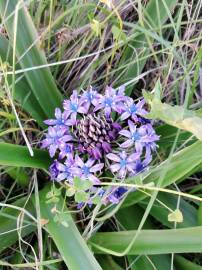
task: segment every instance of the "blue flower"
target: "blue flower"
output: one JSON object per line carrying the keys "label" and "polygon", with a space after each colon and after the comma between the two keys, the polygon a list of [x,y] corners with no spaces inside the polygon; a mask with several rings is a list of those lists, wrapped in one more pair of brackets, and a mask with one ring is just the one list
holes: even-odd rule
{"label": "blue flower", "polygon": [[92,105],[96,106],[97,102],[101,99],[102,95],[98,94],[98,92],[92,89],[92,87],[88,90],[83,92],[83,94],[81,96],[80,102],[88,111],[91,105]]}
{"label": "blue flower", "polygon": [[80,98],[79,98],[76,90],[74,90],[72,95],[71,95],[69,100],[64,100],[63,105],[66,114],[69,119],[70,116],[70,120],[68,122],[69,125],[74,124],[76,123],[76,119],[77,113],[86,114],[88,112],[88,108],[87,105],[83,104],[81,104],[81,102]]}
{"label": "blue flower", "polygon": [[72,182],[73,177],[71,169],[73,166],[75,162],[73,156],[74,155],[69,155],[64,163],[64,164],[58,162],[57,165],[58,172],[59,172],[56,179],[57,181],[68,180],[71,184]]}
{"label": "blue flower", "polygon": [[125,100],[125,96],[121,93],[123,92],[119,92],[111,87],[107,87],[105,93],[105,95],[100,97],[100,99],[98,99],[95,106],[94,111],[95,112],[101,109],[103,109],[106,116],[109,117],[112,111],[119,112],[117,113],[122,113],[122,112],[124,108],[123,101]]}
{"label": "blue flower", "polygon": [[48,128],[48,132],[46,135],[46,140],[45,138],[42,142],[42,148],[48,148],[50,156],[51,157],[55,156],[56,150],[60,148],[61,144],[65,143],[69,141],[72,141],[73,137],[71,135],[67,134],[65,129],[61,129],[57,127],[59,126],[53,126],[55,127],[50,127]]}
{"label": "blue flower", "polygon": [[138,129],[136,126],[131,120],[128,120],[128,122],[129,130],[122,130],[118,133],[128,138],[125,142],[120,145],[120,146],[124,148],[128,148],[134,145],[137,152],[142,153],[143,149],[143,147],[146,147],[148,152],[150,148],[150,150],[155,148],[155,141],[159,140],[159,135],[158,137],[150,124],[141,126]]}
{"label": "blue flower", "polygon": [[68,116],[67,112],[63,112],[63,114],[59,108],[56,108],[55,111],[55,115],[56,119],[49,119],[44,121],[45,124],[51,126],[58,126],[62,128],[65,128],[65,126],[68,126]]}
{"label": "blue flower", "polygon": [[137,115],[139,115],[143,116],[147,114],[147,111],[142,108],[143,107],[145,103],[144,99],[143,99],[136,104],[134,102],[132,98],[127,98],[127,99],[124,104],[125,104],[124,111],[122,115],[121,114],[121,119],[122,121],[129,118],[130,116],[133,120],[137,120],[138,119]]}
{"label": "blue flower", "polygon": [[114,204],[118,204],[123,197],[124,195],[128,190],[126,188],[122,187],[117,187],[119,188],[113,188],[111,192],[110,190],[110,194],[107,196],[106,201],[108,201]]}
{"label": "blue flower", "polygon": [[134,168],[135,162],[136,161],[139,159],[140,155],[139,153],[134,153],[128,156],[126,152],[124,151],[122,151],[119,155],[112,153],[107,154],[106,157],[112,161],[116,162],[110,166],[110,171],[111,169],[112,173],[118,173],[118,177],[121,179],[125,178],[125,177],[127,174],[127,172],[134,172]]}
{"label": "blue flower", "polygon": [[101,171],[104,166],[104,164],[103,163],[99,163],[95,165],[94,166],[95,160],[91,159],[88,159],[87,162],[85,162],[77,155],[75,159],[75,163],[73,169],[72,167],[72,172],[74,176],[78,176],[82,179],[87,180],[87,179],[94,183],[95,184],[100,183],[99,179],[94,175],[95,172]]}

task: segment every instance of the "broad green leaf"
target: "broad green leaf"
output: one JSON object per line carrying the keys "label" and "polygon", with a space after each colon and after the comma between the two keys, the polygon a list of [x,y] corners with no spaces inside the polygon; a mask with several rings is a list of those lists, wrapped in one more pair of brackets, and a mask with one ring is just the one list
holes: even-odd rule
{"label": "broad green leaf", "polygon": [[175,255],[174,258],[174,262],[177,268],[177,269],[188,270],[202,270],[202,266],[199,265],[184,258],[184,257],[177,255]]}
{"label": "broad green leaf", "polygon": [[[202,252],[201,237],[202,231],[202,227],[193,227],[182,229],[158,230],[142,230],[134,244],[128,253],[129,255],[154,254],[179,253]],[[130,243],[136,232],[137,231],[124,231],[122,232],[104,232],[95,234],[90,240],[89,242],[92,246],[94,252],[99,254],[110,253],[114,251],[119,253],[126,249]]]}
{"label": "broad green leaf", "polygon": [[[26,8],[24,2],[19,3],[15,0],[10,0],[6,1],[0,1],[0,12],[2,19],[7,31],[11,43],[13,43],[14,35],[14,19],[15,11],[18,12],[17,30],[16,37],[16,55],[20,65],[22,69],[31,68],[42,65],[47,65],[47,63],[44,52],[40,46],[40,41],[35,28]],[[62,97],[56,86],[52,76],[48,67],[47,66],[39,69],[34,69],[24,72],[26,78],[32,91],[40,105],[45,114],[48,118],[52,118],[55,108],[61,106]]]}
{"label": "broad green leaf", "polygon": [[148,97],[146,100],[149,104],[151,107],[150,113],[147,116],[148,118],[161,120],[168,124],[192,133],[200,140],[202,140],[202,118],[198,116],[197,116],[196,112],[185,109],[183,106],[172,106],[168,104],[164,103],[161,102],[159,98],[153,97],[152,99],[148,99]]}
{"label": "broad green leaf", "polygon": [[47,152],[42,150],[34,149],[34,155],[35,156],[31,157],[28,150],[26,146],[20,146],[7,143],[0,143],[0,165],[12,166],[17,167],[26,167],[42,169],[46,169],[48,168],[50,164],[50,160],[49,156]]}
{"label": "broad green leaf", "polygon": [[112,257],[107,255],[105,256],[101,255],[103,256],[98,256],[98,260],[103,270],[125,270],[117,264],[113,259]]}
{"label": "broad green leaf", "polygon": [[[175,140],[176,136],[178,132],[178,128],[165,124],[163,125],[161,125],[155,129],[157,134],[160,135],[160,139],[158,142],[158,147],[159,145],[158,151],[162,151],[161,150],[165,153],[166,150],[170,150]],[[189,138],[193,135],[187,131],[181,130],[176,145],[176,147],[178,147],[187,141],[188,142],[187,146],[188,145],[196,141],[197,140],[195,137],[191,139]]]}
{"label": "broad green leaf", "polygon": [[65,211],[61,212],[62,216],[62,222],[54,222],[54,211],[51,210],[56,206],[54,204],[46,204],[46,195],[50,188],[49,184],[45,189],[40,192],[40,203],[41,217],[49,221],[45,226],[49,233],[53,239],[62,257],[68,268],[68,269],[73,270],[78,269],[87,270],[91,269],[100,270],[101,268],[93,256],[87,245],[84,240],[81,236],[70,214],[65,207],[64,209],[63,201],[61,200],[56,205],[58,211]]}
{"label": "broad green leaf", "polygon": [[29,182],[29,176],[27,172],[26,172],[24,168],[20,167],[19,169],[19,167],[17,168],[9,167],[5,169],[5,172],[12,178],[17,181],[17,183],[21,185],[22,186],[28,186]]}
{"label": "broad green leaf", "polygon": [[[169,255],[164,254],[162,255],[152,255],[148,257],[144,256],[138,256],[140,257],[129,255],[128,258],[129,264],[131,264],[131,270],[143,270],[141,269],[154,270],[153,265],[155,265],[155,267],[159,270],[161,269],[166,270],[170,270],[170,259]],[[116,217],[125,230],[132,230],[137,229],[141,221],[144,212],[137,204],[123,209],[121,209],[117,212]],[[152,229],[155,227],[154,226],[151,221],[150,217],[148,217],[143,227],[143,229]],[[152,266],[151,262],[151,260],[153,264]]]}
{"label": "broad green leaf", "polygon": [[[198,226],[197,219],[197,212],[196,208],[182,198],[180,198],[180,201],[179,208],[182,213],[184,218],[182,223],[178,223],[177,227],[180,228],[184,228],[189,227]],[[152,216],[162,224],[170,228],[173,228],[173,223],[169,222],[168,219],[168,214],[170,213],[168,209],[161,205],[156,201],[153,205],[150,214]],[[157,199],[167,206],[168,207],[173,210],[176,208],[178,202],[178,197],[174,195],[171,194],[159,193]],[[146,199],[138,203],[143,209],[145,209],[148,203],[148,198],[146,198]]]}

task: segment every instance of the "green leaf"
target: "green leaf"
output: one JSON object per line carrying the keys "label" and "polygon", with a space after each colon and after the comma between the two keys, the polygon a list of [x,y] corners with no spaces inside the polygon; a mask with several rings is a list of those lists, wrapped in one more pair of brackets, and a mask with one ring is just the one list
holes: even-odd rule
{"label": "green leaf", "polygon": [[[180,202],[179,206],[180,210],[182,213],[184,218],[182,223],[178,223],[177,227],[179,228],[183,228],[196,226],[198,225],[197,220],[197,212],[196,208],[182,198],[180,198]],[[173,223],[168,222],[168,218],[169,210],[164,207],[157,202],[153,204],[152,208],[150,211],[150,215],[152,216],[162,224],[170,228],[173,228]],[[157,198],[164,204],[171,209],[175,209],[177,205],[178,201],[178,196],[173,195],[171,194],[159,193]],[[147,198],[143,201],[139,202],[139,205],[144,209],[147,207],[149,198]]]}
{"label": "green leaf", "polygon": [[168,221],[171,222],[175,222],[179,223],[183,222],[183,217],[182,212],[178,209],[176,209],[176,210],[169,214],[168,217]]}
{"label": "green leaf", "polygon": [[79,203],[84,202],[86,202],[88,200],[89,196],[85,191],[77,191],[75,194],[75,201]]}
{"label": "green leaf", "polygon": [[[25,77],[21,77],[21,74],[20,76],[16,76],[16,80],[14,96],[15,100],[19,103],[20,103],[21,107],[33,117],[41,127],[45,127],[44,123],[43,122],[46,117],[45,114],[41,108],[41,107],[36,98],[32,92],[28,83]],[[11,66],[12,60],[12,54],[11,45],[10,45],[8,40],[2,36],[0,34],[0,56],[2,61],[8,61]],[[7,78],[9,84],[11,85],[12,81],[12,77],[8,75]],[[18,66],[17,64],[17,68],[20,68],[19,64]]]}
{"label": "green leaf", "polygon": [[[178,105],[172,106],[168,104],[164,103],[162,103],[159,99],[154,96],[153,98],[146,98],[146,101],[150,104],[151,108],[150,113],[146,116],[149,118],[154,119],[158,119],[168,124],[192,133],[200,140],[202,140],[202,118],[198,116],[196,112],[185,109],[183,106],[176,106]],[[156,85],[156,89],[160,86]]]}
{"label": "green leaf", "polygon": [[198,210],[198,224],[202,226],[202,204],[201,202]]}
{"label": "green leaf", "polygon": [[101,29],[102,29],[101,25],[98,20],[93,19],[91,23],[91,27],[93,31],[94,32],[96,37],[102,36],[101,35]]}
{"label": "green leaf", "polygon": [[174,262],[177,268],[177,269],[190,270],[202,270],[202,266],[201,266],[190,261],[181,256],[177,255],[175,255],[174,258]]}
{"label": "green leaf", "polygon": [[[54,214],[52,208],[55,206],[50,204],[46,204],[46,195],[51,186],[49,186],[40,192],[40,203],[41,217],[49,221],[45,226],[49,233],[53,239],[62,257],[68,268],[68,269],[73,270],[78,269],[87,270],[91,269],[100,270],[101,268],[93,256],[93,255],[87,246],[84,240],[81,236],[71,216],[68,212],[64,205],[62,200],[60,200],[56,207],[58,211],[65,211],[60,213],[58,220],[58,223],[54,223]],[[59,222],[59,221],[63,220],[60,224]]]}
{"label": "green leaf", "polygon": [[82,190],[84,191],[92,187],[92,185],[93,185],[91,181],[87,180],[82,180],[81,178],[77,177],[75,177],[73,181],[74,181],[74,187],[78,190]]}
{"label": "green leaf", "polygon": [[46,169],[48,168],[50,164],[50,160],[49,156],[47,152],[42,150],[34,149],[34,155],[35,156],[31,157],[28,150],[26,146],[20,146],[7,143],[0,143],[0,165],[12,166],[17,167],[26,167],[42,169]]}
{"label": "green leaf", "polygon": [[[202,252],[201,238],[200,236],[202,233],[202,227],[191,227],[189,228],[181,229],[159,230],[142,230],[139,235],[137,239],[128,253],[129,255],[154,254],[179,253]],[[137,231],[125,231],[123,232],[114,232],[98,233],[90,239],[90,243],[95,253],[102,254],[106,253],[110,253],[114,251],[119,253],[126,249],[130,243],[136,232]]]}
{"label": "green leaf", "polygon": [[71,187],[67,189],[66,192],[66,196],[69,197],[73,196],[75,193],[75,189],[72,187]]}
{"label": "green leaf", "polygon": [[[14,43],[13,42],[14,36],[14,19],[15,11],[18,12],[18,17],[16,39],[16,55],[22,69],[30,68],[42,65],[47,65],[47,63],[44,52],[40,47],[40,41],[35,28],[26,8],[23,2],[19,5],[18,1],[12,0],[7,1],[0,1],[0,13],[9,36],[10,42]],[[29,84],[32,91],[45,114],[49,118],[53,117],[53,114],[56,107],[61,107],[62,97],[56,86],[52,76],[48,67],[44,67],[39,69],[34,69],[24,72],[26,78]]]}

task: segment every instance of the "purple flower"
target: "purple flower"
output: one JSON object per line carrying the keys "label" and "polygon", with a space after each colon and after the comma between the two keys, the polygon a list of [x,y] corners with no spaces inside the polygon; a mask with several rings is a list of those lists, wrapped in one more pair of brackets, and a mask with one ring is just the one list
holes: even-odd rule
{"label": "purple flower", "polygon": [[128,190],[126,188],[122,187],[117,187],[119,188],[113,188],[113,189],[108,196],[107,195],[106,201],[108,201],[114,204],[118,204],[123,197],[123,196]]}
{"label": "purple flower", "polygon": [[148,137],[153,139],[146,141],[148,142],[145,142],[146,153],[146,157],[147,157],[151,156],[151,152],[154,152],[156,150],[157,146],[157,144],[155,142],[159,140],[159,136],[157,135],[156,135],[155,131],[152,126],[151,124],[147,124],[146,127],[146,132]]}
{"label": "purple flower", "polygon": [[112,111],[117,111],[115,112],[121,113],[123,110],[123,105],[121,102],[125,100],[125,96],[116,90],[111,87],[107,87],[105,93],[105,95],[100,98],[97,102],[95,106],[94,111],[95,112],[101,109],[103,109],[105,113],[106,116],[109,117]]}
{"label": "purple flower", "polygon": [[73,167],[75,160],[74,162],[73,155],[69,155],[64,163],[64,164],[58,162],[57,164],[57,168],[59,172],[57,177],[56,179],[57,181],[68,180],[71,184],[73,177],[71,169]]}
{"label": "purple flower", "polygon": [[143,115],[147,114],[147,111],[142,108],[145,103],[144,99],[143,99],[136,104],[134,102],[132,98],[128,98],[125,102],[125,110],[123,114],[121,115],[121,119],[122,121],[130,117],[134,120],[138,120],[137,115]]}
{"label": "purple flower", "polygon": [[59,171],[57,167],[58,161],[56,160],[55,159],[49,168],[49,171],[51,175],[51,179],[54,180],[56,179],[59,173]]}
{"label": "purple flower", "polygon": [[81,103],[80,98],[79,98],[76,90],[74,90],[72,95],[70,96],[70,100],[64,100],[63,105],[64,108],[66,113],[67,117],[69,117],[72,119],[68,122],[71,124],[74,124],[76,120],[77,113],[86,114],[88,110],[87,106],[84,104],[83,106]]}
{"label": "purple flower", "polygon": [[45,138],[42,142],[42,148],[47,148],[51,157],[57,154],[57,158],[49,168],[52,179],[58,181],[66,181],[76,190],[77,185],[73,178],[78,177],[87,184],[83,191],[88,195],[83,197],[83,202],[79,202],[78,207],[85,205],[91,206],[101,202],[105,204],[110,203],[116,204],[119,203],[124,194],[129,191],[126,187],[102,187],[101,179],[98,178],[101,173],[114,174],[114,181],[120,181],[124,184],[125,177],[136,175],[147,168],[152,159],[152,154],[157,148],[156,142],[159,138],[152,126],[152,121],[145,119],[144,116],[147,112],[143,109],[144,103],[143,99],[136,104],[130,97],[125,96],[125,87],[121,86],[116,90],[111,87],[106,87],[105,94],[101,95],[91,87],[79,95],[75,89],[68,100],[64,100],[63,104],[64,110],[55,109],[55,119],[46,120],[45,123],[49,126]]}
{"label": "purple flower", "polygon": [[153,147],[154,142],[158,140],[159,140],[159,136],[156,135],[155,132],[151,131],[151,128],[154,129],[150,126],[152,125],[144,125],[138,128],[136,126],[132,121],[128,120],[128,122],[129,130],[122,130],[118,133],[128,138],[125,142],[120,145],[120,146],[124,148],[128,148],[134,145],[135,145],[136,151],[140,153],[142,153],[143,147],[145,147],[147,144],[147,148],[152,146]]}
{"label": "purple flower", "polygon": [[91,105],[91,104],[95,106],[102,96],[101,94],[98,94],[98,92],[92,89],[92,88],[91,86],[90,90],[84,91],[81,97],[80,102],[87,110],[88,111]]}
{"label": "purple flower", "polygon": [[48,148],[50,156],[51,157],[53,157],[55,155],[56,151],[60,146],[63,142],[64,143],[68,141],[70,141],[73,139],[71,135],[67,135],[65,130],[63,129],[58,128],[58,126],[54,126],[56,127],[50,127],[48,128],[48,132],[46,135],[46,139],[43,140],[41,148]]}
{"label": "purple flower", "polygon": [[55,115],[56,119],[49,119],[44,121],[45,124],[50,126],[54,126],[55,124],[55,126],[64,127],[68,125],[68,116],[67,112],[63,112],[63,114],[59,108],[56,108],[55,111]]}
{"label": "purple flower", "polygon": [[121,179],[125,178],[125,177],[127,174],[127,172],[134,172],[134,165],[136,160],[139,159],[140,155],[139,153],[134,153],[128,156],[127,155],[125,151],[124,151],[120,153],[119,154],[119,155],[112,153],[107,154],[107,158],[115,162],[115,163],[110,166],[112,173],[118,173],[118,177]]}
{"label": "purple flower", "polygon": [[61,143],[59,147],[60,152],[59,154],[59,158],[62,159],[66,156],[69,156],[67,155],[72,154],[73,148],[73,144],[67,143],[69,144],[65,143]]}
{"label": "purple flower", "polygon": [[88,161],[84,163],[84,161],[77,155],[75,158],[75,164],[73,168],[72,167],[72,172],[74,176],[78,176],[82,179],[84,180],[88,179],[94,183],[96,184],[100,183],[100,180],[92,173],[95,173],[99,171],[101,171],[104,166],[104,164],[103,163],[99,163],[95,165],[94,166],[95,160],[91,159],[87,160]]}

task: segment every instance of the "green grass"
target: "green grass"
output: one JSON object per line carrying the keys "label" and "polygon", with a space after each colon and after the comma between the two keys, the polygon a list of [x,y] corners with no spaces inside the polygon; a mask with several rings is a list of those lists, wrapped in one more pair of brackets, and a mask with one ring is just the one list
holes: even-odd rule
{"label": "green grass", "polygon": [[[140,270],[144,269],[151,270],[202,270],[201,244],[202,218],[202,200],[201,171],[202,167],[201,106],[202,91],[201,87],[201,31],[202,21],[200,17],[201,7],[200,1],[153,0],[143,1],[117,1],[111,10],[104,2],[109,1],[70,1],[54,0],[40,1],[0,0],[0,180],[0,255],[0,269],[32,269],[46,270],[67,269]],[[101,93],[107,84],[116,87],[125,83],[128,95],[135,99],[142,97],[143,93],[151,109],[150,117],[156,121],[156,132],[161,136],[157,153],[148,171],[127,180],[128,184],[139,185],[136,191],[131,193],[117,206],[107,205],[98,210],[94,208],[78,210],[66,197],[64,188],[50,181],[48,170],[51,161],[47,152],[39,149],[45,126],[42,121],[53,116],[55,107],[60,107],[63,99],[69,96],[75,87],[79,90],[94,85]],[[180,212],[184,218],[181,222],[169,221],[169,216]],[[94,19],[101,28],[99,35],[91,27]]]}

